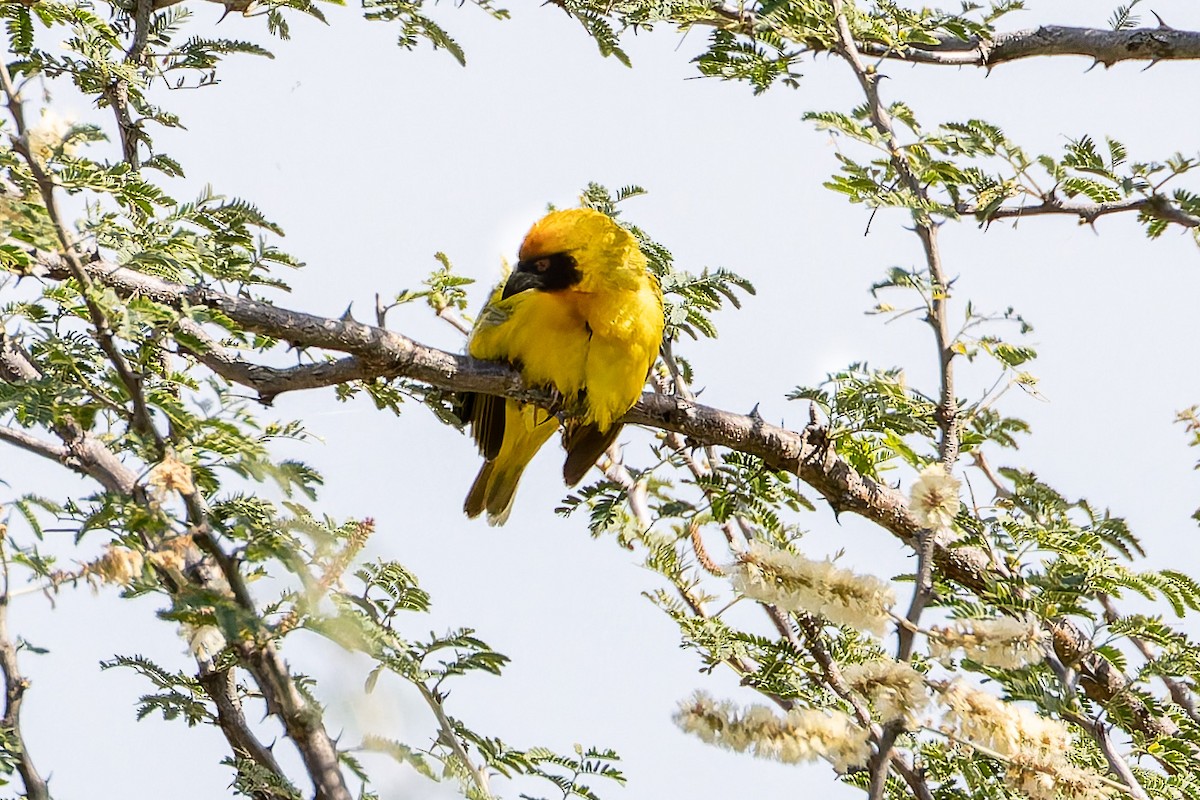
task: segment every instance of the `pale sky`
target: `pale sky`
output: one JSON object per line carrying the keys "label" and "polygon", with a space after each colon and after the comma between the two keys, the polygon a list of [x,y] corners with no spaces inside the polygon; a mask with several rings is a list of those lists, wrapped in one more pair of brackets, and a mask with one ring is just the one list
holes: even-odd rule
{"label": "pale sky", "polygon": [[[336,317],[352,302],[360,320],[370,320],[375,296],[418,286],[444,250],[461,273],[474,277],[473,308],[548,202],[567,207],[587,181],[649,188],[624,213],[673,251],[682,267],[726,266],[752,279],[760,292],[740,311],[719,314],[720,339],[680,345],[696,369],[704,403],[800,426],[808,411],[783,395],[853,361],[904,367],[912,384],[932,389],[935,346],[916,316],[892,323],[862,313],[875,304],[866,289],[890,266],[917,266],[920,247],[899,213],[870,214],[820,186],[836,168],[837,143],[800,119],[806,110],[846,110],[862,101],[848,68],[834,57],[806,64],[800,90],[777,88],[757,98],[743,85],[700,79],[690,63],[707,34],[660,31],[627,39],[634,69],[601,58],[578,24],[551,6],[520,2],[507,23],[446,3],[434,13],[467,50],[466,70],[445,53],[401,51],[388,25],[361,23],[357,9],[329,10],[331,27],[296,19],[291,42],[268,41],[261,21],[229,17],[214,33],[265,42],[277,59],[232,58],[216,88],[154,95],[182,116],[187,132],[156,134],[157,147],[183,163],[189,178],[169,187],[182,201],[209,182],[220,193],[250,198],[288,232],[283,247],[307,263],[279,304]],[[412,403],[398,419],[363,402],[341,404],[327,390],[279,398],[276,413],[303,419],[319,439],[279,453],[309,461],[326,475],[318,512],[378,521],[369,555],[399,560],[415,571],[435,601],[432,618],[411,620],[412,635],[463,625],[513,659],[504,676],[459,679],[448,709],[477,730],[520,747],[543,744],[565,752],[576,742],[619,750],[629,786],[592,785],[606,798],[853,797],[827,766],[787,767],[713,749],[675,730],[670,713],[695,688],[753,703],[728,674],[700,675],[695,655],[680,650],[675,626],[640,595],[664,584],[610,539],[591,540],[582,518],[558,518],[560,456],[550,446],[527,472],[509,525],[499,530],[462,517],[461,501],[479,464],[471,443]],[[1200,401],[1194,318],[1200,287],[1200,249],[1175,230],[1148,242],[1132,217],[1101,219],[1094,231],[1064,217],[995,225],[984,233],[969,221],[942,228],[946,271],[959,277],[953,307],[1014,308],[1033,324],[1041,399],[1011,391],[1001,406],[1035,428],[1017,453],[990,453],[995,464],[1029,467],[1070,497],[1084,496],[1127,517],[1151,553],[1147,565],[1194,569],[1200,550],[1191,514],[1200,503],[1200,481],[1175,412]],[[143,652],[174,668],[193,669],[172,624],[154,620],[159,597],[126,602],[82,589],[59,595],[54,612],[36,595],[14,604],[11,624],[51,656],[23,658],[32,685],[23,714],[28,744],[58,797],[209,798],[228,794],[221,734],[134,716],[137,697],[152,688],[130,674],[96,671],[97,660]],[[909,102],[925,125],[980,116],[999,125],[1030,151],[1058,153],[1069,137],[1110,135],[1125,142],[1134,161],[1197,152],[1200,115],[1192,96],[1200,65],[1185,63],[1088,69],[1086,59],[1062,58],[1005,64],[992,71],[885,65],[884,95]],[[423,747],[435,729],[413,692],[385,679],[366,703],[357,699],[366,665],[309,637],[287,651],[295,669],[321,678],[329,729],[354,743],[365,730]],[[901,546],[885,532],[849,516],[838,522],[821,505],[799,519],[813,558],[845,548],[844,564],[888,578],[911,567]],[[59,498],[81,486],[61,470],[4,451],[0,499],[27,491]],[[1005,27],[1055,23],[1105,27],[1108,3],[1034,2]],[[453,796],[382,757],[364,758],[383,798]],[[391,316],[393,328],[431,345],[458,351],[462,337],[416,305]],[[1153,8],[1175,27],[1200,29],[1200,7],[1187,0],[1161,1]],[[990,385],[997,373],[984,361],[958,366],[963,394]],[[629,432],[630,461],[641,464],[644,435]],[[501,794],[547,793],[551,787],[499,785]],[[195,2],[197,19],[215,22],[221,9]],[[58,540],[47,546],[69,561],[85,557]],[[280,740],[276,752],[294,762],[292,745]]]}

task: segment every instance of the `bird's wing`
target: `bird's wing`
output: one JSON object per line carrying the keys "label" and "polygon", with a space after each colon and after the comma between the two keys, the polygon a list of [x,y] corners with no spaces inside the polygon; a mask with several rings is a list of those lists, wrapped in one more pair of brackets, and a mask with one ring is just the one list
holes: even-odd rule
{"label": "bird's wing", "polygon": [[470,392],[460,394],[461,410],[460,419],[467,423],[481,455],[488,460],[494,459],[499,453],[504,438],[505,414],[505,398]]}
{"label": "bird's wing", "polygon": [[[475,393],[464,393],[460,395],[462,407],[461,419],[468,424],[473,438],[485,460],[495,459],[500,451],[504,437],[505,423],[505,403],[503,398]],[[497,352],[496,338],[498,334],[503,338],[503,326],[512,317],[513,304],[502,300],[503,280],[493,290],[487,302],[478,315],[468,341],[468,352],[473,357],[488,360],[502,359],[504,354]]]}
{"label": "bird's wing", "polygon": [[602,432],[595,423],[582,423],[576,420],[574,424],[569,423],[564,433],[563,442],[567,455],[563,469],[564,482],[569,486],[574,486],[583,478],[616,439],[622,427],[620,424],[615,424]]}

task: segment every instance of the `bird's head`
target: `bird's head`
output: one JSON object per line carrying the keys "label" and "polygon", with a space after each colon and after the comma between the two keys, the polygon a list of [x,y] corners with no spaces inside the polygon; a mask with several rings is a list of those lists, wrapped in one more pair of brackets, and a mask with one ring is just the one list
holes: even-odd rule
{"label": "bird's head", "polygon": [[636,241],[632,236],[607,216],[597,211],[579,208],[552,212],[534,224],[521,245],[516,266],[504,288],[505,298],[530,289],[552,292],[575,288],[580,291],[590,291],[599,279],[608,282],[619,279],[620,274],[632,267],[637,270],[645,270]]}

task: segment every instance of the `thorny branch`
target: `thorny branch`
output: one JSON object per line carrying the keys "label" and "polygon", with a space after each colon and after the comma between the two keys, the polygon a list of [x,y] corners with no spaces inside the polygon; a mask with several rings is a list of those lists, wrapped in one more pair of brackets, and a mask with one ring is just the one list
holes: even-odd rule
{"label": "thorny branch", "polygon": [[451,750],[461,763],[463,769],[469,773],[480,796],[488,800],[493,797],[487,773],[482,767],[474,762],[466,750],[454,725],[446,713],[442,702],[444,698],[440,694],[421,683],[416,685],[426,703],[434,714],[439,726],[439,740]]}
{"label": "thorny branch", "polygon": [[[942,268],[935,221],[926,213],[915,209],[912,215],[916,232],[922,244],[930,281],[927,321],[933,330],[938,354],[940,384],[939,401],[935,417],[940,430],[939,457],[948,474],[957,460],[959,451],[959,416],[954,387],[952,336],[946,305],[949,297],[949,286]],[[851,30],[842,0],[830,0],[838,36],[838,50],[855,75],[865,96],[871,121],[886,147],[891,162],[900,178],[915,198],[927,207],[929,195],[924,185],[914,172],[896,137],[891,115],[881,99],[877,88],[881,74],[865,66]],[[936,544],[934,531],[926,527],[916,536],[917,566],[912,596],[906,618],[915,627],[933,595],[932,579]],[[882,800],[891,766],[891,749],[900,731],[898,726],[885,726],[871,765],[871,778],[868,793],[869,800]],[[911,655],[914,637],[910,627],[899,626],[897,660],[907,661]]]}
{"label": "thorny branch", "polygon": [[[174,283],[97,259],[87,262],[89,274],[124,297],[138,296],[179,309],[203,307],[214,308],[246,330],[303,348],[316,348],[344,354],[356,360],[359,380],[409,378],[447,390],[480,392],[548,405],[553,400],[525,386],[517,371],[501,363],[480,361],[425,346],[398,333],[346,319],[325,318],[227,294],[202,286]],[[741,415],[662,394],[646,393],[623,421],[673,432],[706,445],[725,447],[761,458],[768,467],[792,473],[823,496],[836,513],[855,513],[875,523],[915,550],[923,530],[899,491],[854,471],[830,446],[825,429],[815,421],[796,432],[766,423],[761,417]],[[1154,717],[1140,701],[1124,692],[1127,680],[1112,664],[1093,653],[1088,636],[1066,620],[1047,623],[1063,663],[1078,664],[1088,679],[1083,684],[1090,698],[1101,704],[1117,700],[1128,708],[1139,730],[1151,736],[1169,734],[1177,729],[1169,719]],[[934,543],[933,564],[945,578],[977,593],[1013,577],[981,548]],[[291,383],[272,380],[267,398],[292,390],[335,384],[299,367]],[[63,280],[70,274],[57,254],[30,251],[48,278]],[[256,390],[260,388],[241,370],[227,374],[215,368],[218,374]]]}
{"label": "thorny branch", "polygon": [[[1148,217],[1160,219],[1188,228],[1200,228],[1200,217],[1186,213],[1170,199],[1160,194],[1144,197],[1096,203],[1074,201],[1051,194],[1043,198],[1041,203],[1031,205],[1003,206],[986,212],[985,222],[1001,219],[1019,219],[1025,217],[1049,215],[1065,215],[1077,217],[1081,223],[1091,224],[1101,217],[1126,212],[1136,212]],[[978,215],[982,212],[977,206],[961,202],[956,208],[957,213],[964,215]]]}
{"label": "thorny branch", "polygon": [[[1163,25],[1157,27],[1113,30],[1053,25],[995,33],[990,37],[971,37],[966,39],[940,34],[936,43],[921,43],[899,48],[868,40],[856,41],[857,49],[866,56],[925,65],[994,67],[1008,62],[1036,57],[1083,56],[1107,67],[1123,61],[1159,61],[1200,59],[1200,32],[1179,30]],[[751,36],[769,29],[770,23],[754,11],[741,6],[716,3],[711,8],[714,17],[694,23],[718,27]]]}
{"label": "thorny branch", "polygon": [[36,769],[21,730],[20,715],[24,695],[29,686],[29,681],[21,674],[17,659],[17,647],[10,635],[8,628],[9,588],[8,554],[4,552],[3,527],[0,524],[0,571],[3,577],[3,585],[0,589],[0,671],[3,675],[5,694],[4,710],[0,720],[0,726],[13,737],[15,750],[18,756],[17,769],[21,777],[28,800],[49,800],[50,795],[46,781]]}
{"label": "thorny branch", "polygon": [[1150,800],[1149,796],[1133,772],[1126,760],[1119,753],[1109,733],[1109,728],[1103,723],[1073,714],[1064,714],[1064,717],[1087,732],[1099,747],[1111,771],[1119,780],[1120,788],[1134,800]]}
{"label": "thorny branch", "polygon": [[[1188,684],[1170,675],[1163,674],[1158,677],[1167,689],[1172,699],[1195,723],[1200,724],[1200,717],[1194,692]],[[1097,598],[1104,610],[1105,621],[1110,625],[1120,619],[1120,615],[1111,597],[1106,594],[1102,594]],[[1131,636],[1130,641],[1148,663],[1151,664],[1158,659],[1147,641],[1139,637]]]}
{"label": "thorny branch", "polygon": [[[217,709],[217,723],[238,757],[252,759],[275,775],[282,776],[284,772],[277,762],[271,749],[261,743],[251,730],[245,718],[241,702],[234,684],[234,672],[230,669],[207,669],[202,666],[199,681]],[[272,800],[268,797],[262,800]]]}
{"label": "thorny branch", "polygon": [[1127,60],[1143,61],[1188,60],[1200,59],[1200,32],[1187,31],[1164,27],[1111,30],[1051,25],[1036,28],[996,33],[990,40],[976,37],[966,40],[944,36],[937,45],[916,45],[904,51],[897,51],[872,42],[863,42],[860,49],[867,55],[916,63],[951,66],[978,66],[990,68],[1000,64],[1032,57],[1073,56],[1090,57],[1094,62],[1108,66]]}

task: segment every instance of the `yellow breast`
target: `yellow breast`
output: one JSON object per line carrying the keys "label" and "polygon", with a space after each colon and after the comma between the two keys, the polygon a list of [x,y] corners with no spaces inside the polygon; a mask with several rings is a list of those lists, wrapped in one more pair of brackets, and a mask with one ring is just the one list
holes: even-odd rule
{"label": "yellow breast", "polygon": [[467,348],[472,357],[490,360],[504,360],[517,365],[525,381],[536,386],[553,387],[566,398],[572,398],[583,389],[589,339],[585,319],[576,304],[562,293],[523,292],[500,302],[495,309],[507,315],[501,324],[476,327]]}

